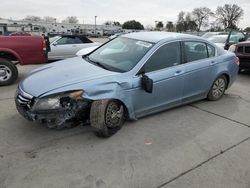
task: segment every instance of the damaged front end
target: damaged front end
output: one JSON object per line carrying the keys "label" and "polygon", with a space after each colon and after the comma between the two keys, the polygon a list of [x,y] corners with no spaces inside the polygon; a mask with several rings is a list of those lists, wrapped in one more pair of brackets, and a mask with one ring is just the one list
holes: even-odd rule
{"label": "damaged front end", "polygon": [[83,98],[82,95],[84,91],[83,90],[79,90],[61,93],[43,97],[35,97],[25,92],[20,88],[17,89],[15,100],[17,109],[19,113],[27,119],[31,121],[35,121],[40,123],[45,124],[50,128],[58,128],[71,127],[81,122],[86,122],[89,118],[89,114],[91,103],[92,101]]}

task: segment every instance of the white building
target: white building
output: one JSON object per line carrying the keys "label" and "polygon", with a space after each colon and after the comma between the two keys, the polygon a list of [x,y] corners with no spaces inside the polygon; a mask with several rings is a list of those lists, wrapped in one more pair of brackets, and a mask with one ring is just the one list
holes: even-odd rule
{"label": "white building", "polygon": [[122,30],[121,26],[105,25],[101,25],[81,24],[76,24],[58,23],[34,22],[30,21],[16,20],[0,19],[0,34],[3,34],[7,32],[19,32],[23,31],[40,34],[45,33],[45,34],[49,33],[54,34],[52,33],[69,34],[75,34],[96,35],[101,36],[104,35],[110,35],[119,32],[123,31]]}

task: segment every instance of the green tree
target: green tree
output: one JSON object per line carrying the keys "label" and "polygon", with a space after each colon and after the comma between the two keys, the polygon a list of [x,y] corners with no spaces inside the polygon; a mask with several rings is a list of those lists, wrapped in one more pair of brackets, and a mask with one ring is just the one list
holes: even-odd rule
{"label": "green tree", "polygon": [[162,21],[158,21],[156,25],[157,30],[158,29],[162,29],[164,26]]}
{"label": "green tree", "polygon": [[133,29],[140,30],[144,30],[144,26],[139,22],[134,20],[129,20],[131,21],[127,21],[123,24],[122,28],[125,29]]}
{"label": "green tree", "polygon": [[64,20],[63,19],[62,23],[70,23],[75,24],[79,22],[76,16],[69,16]]}
{"label": "green tree", "polygon": [[208,26],[209,22],[209,16],[213,14],[209,8],[205,7],[201,7],[199,8],[195,8],[192,12],[193,18],[197,26],[197,31],[201,31],[200,30],[202,26],[205,26],[203,27]]}
{"label": "green tree", "polygon": [[25,17],[24,20],[28,21],[39,22],[37,21],[42,21],[42,18],[41,17],[28,15],[28,16]]}
{"label": "green tree", "polygon": [[172,21],[168,21],[166,25],[166,28],[168,32],[173,32],[174,30],[174,25]]}
{"label": "green tree", "polygon": [[250,32],[250,27],[247,27],[243,30],[246,32]]}
{"label": "green tree", "polygon": [[224,29],[236,29],[239,21],[242,17],[244,13],[243,9],[237,5],[235,4],[226,4],[223,6],[218,6],[216,12],[215,17],[216,17],[218,22],[222,23],[224,27]]}

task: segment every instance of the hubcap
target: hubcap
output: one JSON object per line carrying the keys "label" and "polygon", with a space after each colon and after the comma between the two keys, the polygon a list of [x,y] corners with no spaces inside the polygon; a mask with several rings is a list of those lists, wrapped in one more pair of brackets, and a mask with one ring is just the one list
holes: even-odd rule
{"label": "hubcap", "polygon": [[220,78],[216,80],[213,86],[212,93],[215,98],[218,98],[222,96],[224,92],[226,85],[225,80],[221,78]]}
{"label": "hubcap", "polygon": [[116,104],[112,102],[112,103],[109,104],[106,111],[106,123],[107,127],[112,128],[119,126],[120,123],[123,117],[124,109],[123,111],[123,106],[121,105],[120,107]]}
{"label": "hubcap", "polygon": [[12,71],[6,66],[4,65],[0,65],[0,81],[6,81],[10,79],[12,75]]}

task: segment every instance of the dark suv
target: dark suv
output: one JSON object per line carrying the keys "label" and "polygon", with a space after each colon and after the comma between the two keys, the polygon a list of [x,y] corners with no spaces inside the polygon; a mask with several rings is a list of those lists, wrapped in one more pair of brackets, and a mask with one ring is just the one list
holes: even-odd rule
{"label": "dark suv", "polygon": [[240,67],[239,71],[241,71],[243,69],[250,69],[250,41],[244,41],[246,42],[241,42],[237,44],[233,45],[230,46],[229,51],[234,52],[236,55],[240,60],[240,64],[239,69]]}

